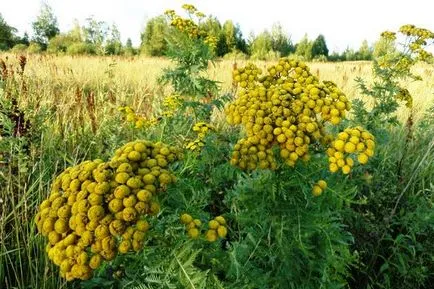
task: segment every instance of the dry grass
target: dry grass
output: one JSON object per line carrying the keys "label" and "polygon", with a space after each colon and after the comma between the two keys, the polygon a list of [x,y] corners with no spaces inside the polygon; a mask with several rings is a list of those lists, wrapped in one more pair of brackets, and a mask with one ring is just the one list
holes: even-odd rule
{"label": "dry grass", "polygon": [[[170,65],[170,61],[162,58],[135,57],[131,58],[107,57],[89,57],[51,56],[29,55],[25,72],[28,82],[28,93],[21,93],[20,96],[22,101],[55,106],[62,112],[70,110],[77,101],[77,91],[87,92],[92,91],[95,96],[97,109],[96,114],[98,119],[108,112],[102,104],[110,102],[117,105],[128,104],[145,113],[157,102],[153,101],[170,91],[166,88],[162,88],[158,85],[157,80],[163,69]],[[332,80],[352,99],[361,97],[358,92],[354,78],[359,77],[371,81],[371,66],[369,62],[345,62],[343,63],[310,63],[311,71],[323,80]],[[409,84],[409,89],[414,97],[414,114],[416,118],[428,107],[434,103],[434,81],[433,68],[426,65],[419,65],[416,70],[425,80]],[[231,86],[231,72],[234,61],[230,60],[216,61],[215,66],[210,66],[209,76],[221,82],[222,90],[227,92]],[[403,107],[399,112],[400,119],[405,120],[409,111]],[[10,63],[19,61],[15,55],[0,55],[3,59],[8,56]],[[270,62],[260,61],[255,61],[259,67],[264,68]],[[238,66],[242,66],[246,61],[238,61]]]}

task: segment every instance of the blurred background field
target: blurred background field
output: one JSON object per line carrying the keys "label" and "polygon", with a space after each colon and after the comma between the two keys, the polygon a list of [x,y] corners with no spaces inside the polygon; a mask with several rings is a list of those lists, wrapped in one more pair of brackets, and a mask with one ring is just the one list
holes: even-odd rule
{"label": "blurred background field", "polygon": [[[75,105],[78,90],[92,91],[95,95],[96,107],[98,118],[103,117],[106,107],[102,104],[109,102],[117,106],[129,105],[145,114],[150,112],[150,108],[156,104],[161,97],[171,92],[158,85],[158,78],[162,73],[163,69],[171,65],[170,60],[164,58],[150,57],[114,57],[78,56],[28,55],[24,75],[26,86],[24,93],[18,95],[20,102],[25,103],[53,104],[63,113]],[[356,62],[314,62],[308,63],[312,72],[322,80],[332,80],[342,89],[350,99],[360,98],[355,79],[359,77],[371,82],[371,61],[358,61]],[[423,80],[408,83],[408,88],[414,99],[414,119],[418,119],[434,100],[434,78],[432,65],[420,64],[416,66],[416,73],[422,76]],[[232,69],[234,65],[242,66],[251,61],[263,69],[271,62],[263,61],[230,60],[224,59],[209,65],[208,76],[212,79],[219,81],[223,92],[229,92],[232,88]],[[0,56],[9,65],[17,66],[19,55],[11,54],[4,54]],[[400,120],[406,120],[410,111],[403,106],[398,112]]]}

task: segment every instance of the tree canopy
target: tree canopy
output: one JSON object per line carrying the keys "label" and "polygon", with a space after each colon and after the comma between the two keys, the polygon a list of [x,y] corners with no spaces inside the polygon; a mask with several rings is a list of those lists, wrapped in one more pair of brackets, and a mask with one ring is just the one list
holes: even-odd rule
{"label": "tree canopy", "polygon": [[[44,2],[41,6],[39,14],[32,23],[33,32],[30,43],[27,33],[20,37],[15,34],[19,33],[14,27],[10,26],[0,14],[0,50],[8,50],[17,45],[16,52],[25,50],[35,52],[46,50],[49,53],[116,55],[131,55],[142,53],[151,56],[165,56],[168,44],[168,39],[171,35],[171,27],[167,18],[163,15],[151,18],[146,23],[145,27],[140,36],[141,43],[138,49],[134,48],[130,37],[124,46],[121,40],[121,32],[115,23],[110,24],[104,21],[100,21],[93,16],[87,18],[84,25],[80,25],[75,19],[71,31],[60,32],[57,18],[52,8]],[[324,35],[320,34],[314,40],[310,40],[306,34],[297,44],[292,42],[290,34],[284,29],[280,23],[275,23],[270,30],[265,30],[255,35],[251,33],[248,38],[243,37],[240,26],[232,20],[227,20],[222,23],[214,16],[210,15],[203,18],[199,25],[209,35],[214,36],[217,41],[214,51],[215,55],[221,57],[231,53],[237,54],[242,53],[255,59],[267,59],[287,56],[292,54],[307,61],[314,60],[328,60],[332,61],[355,60],[370,60],[374,54],[381,54],[383,50],[392,49],[380,41],[376,44],[374,50],[365,39],[358,50],[348,48],[342,53],[334,52],[330,54]]]}
{"label": "tree canopy", "polygon": [[36,19],[32,24],[34,36],[33,40],[41,45],[46,46],[51,38],[55,37],[60,31],[58,27],[57,17],[54,14],[52,8],[45,3],[43,3],[39,14]]}
{"label": "tree canopy", "polygon": [[327,57],[329,52],[329,51],[326,44],[325,37],[321,34],[313,41],[312,46],[312,50],[311,55],[312,53],[312,58],[316,58],[322,55],[323,56]]}
{"label": "tree canopy", "polygon": [[13,27],[9,26],[6,22],[1,13],[0,14],[0,50],[6,50],[12,48],[16,40],[15,37],[16,39],[15,33],[18,31]]}

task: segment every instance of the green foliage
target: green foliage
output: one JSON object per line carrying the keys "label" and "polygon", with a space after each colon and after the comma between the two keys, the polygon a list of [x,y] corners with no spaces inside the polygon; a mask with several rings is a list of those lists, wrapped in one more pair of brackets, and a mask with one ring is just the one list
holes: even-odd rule
{"label": "green foliage", "polygon": [[303,60],[308,61],[312,59],[312,46],[313,44],[308,38],[306,34],[300,41],[300,42],[296,44],[295,49],[295,55],[302,57]]}
{"label": "green foliage", "polygon": [[38,43],[45,48],[47,45],[50,39],[57,35],[59,32],[59,30],[56,16],[54,14],[51,7],[47,4],[43,3],[40,10],[40,13],[32,24],[32,26],[34,33],[34,41]]}
{"label": "green foliage", "polygon": [[19,44],[14,45],[14,46],[11,50],[11,52],[16,53],[22,53],[26,51],[27,49],[27,45],[21,43]]}
{"label": "green foliage", "polygon": [[[241,31],[238,25],[236,26],[230,21],[226,21],[223,27],[216,17],[210,16],[199,22],[198,26],[204,33],[217,39],[217,45],[213,48],[213,52],[218,56],[222,56],[235,49],[238,49],[242,51],[246,51],[246,44],[242,37]],[[158,56],[165,55],[167,48],[167,38],[170,38],[170,29],[169,24],[164,16],[159,16],[149,20],[141,37],[142,41],[141,48],[142,52],[152,56]]]}
{"label": "green foliage", "polygon": [[[419,75],[414,74],[411,69],[418,61],[429,61],[430,57],[424,49],[434,34],[426,37],[409,35],[405,32],[401,32],[406,39],[398,50],[395,34],[390,32],[383,33],[381,38],[378,42],[374,51],[373,70],[374,79],[372,85],[368,85],[362,78],[355,79],[362,94],[372,99],[373,105],[371,109],[366,108],[365,102],[360,99],[355,102],[355,119],[361,123],[365,123],[368,129],[373,128],[384,127],[384,123],[397,124],[396,114],[395,113],[401,102],[404,103],[408,108],[413,109],[413,100],[408,89],[402,87],[401,81],[410,80],[416,81],[421,79]],[[421,46],[420,41],[425,44]]]}
{"label": "green foliage", "polygon": [[222,28],[223,32],[226,46],[228,50],[225,54],[227,53],[235,50],[237,46],[237,40],[238,42],[237,35],[237,28],[233,23],[231,20],[226,20]]}
{"label": "green foliage", "polygon": [[111,26],[110,31],[109,37],[107,38],[105,48],[105,54],[112,55],[120,55],[122,52],[123,47],[122,46],[121,39],[121,35],[119,29],[118,29],[116,24],[113,23]]}
{"label": "green foliage", "polygon": [[232,60],[236,61],[239,60],[245,60],[249,59],[249,56],[246,54],[242,52],[238,51],[234,51],[234,52],[229,53],[225,55],[224,55],[223,59]]}
{"label": "green foliage", "polygon": [[[216,36],[218,39],[217,48],[216,46],[215,52],[217,56],[223,56],[236,51],[240,51],[247,54],[247,44],[243,38],[241,30],[239,25],[235,25],[231,20],[228,20],[221,26],[220,31],[212,31],[211,35]],[[220,24],[216,18],[212,18],[215,25],[214,27],[220,27]]]}
{"label": "green foliage", "polygon": [[[205,26],[210,35],[217,37],[216,49],[206,43],[204,38],[192,38],[170,26],[164,40],[164,52],[174,63],[164,71],[160,80],[183,100],[175,115],[161,117],[155,125],[147,129],[137,130],[120,121],[111,104],[104,102],[104,119],[96,131],[84,120],[75,128],[76,115],[70,116],[66,128],[54,122],[53,104],[38,100],[38,111],[30,105],[24,108],[7,98],[13,92],[18,95],[27,93],[24,84],[31,81],[18,73],[0,89],[0,228],[0,288],[11,288],[241,288],[388,288],[431,288],[434,277],[434,212],[433,208],[434,186],[434,107],[415,125],[410,117],[404,126],[397,121],[395,111],[404,103],[411,105],[410,98],[405,99],[403,81],[419,79],[411,71],[422,52],[394,49],[389,35],[378,48],[373,66],[374,78],[372,85],[358,79],[361,92],[374,101],[372,107],[360,100],[355,102],[353,118],[344,124],[366,125],[376,137],[378,151],[367,166],[355,169],[346,177],[324,171],[328,159],[314,151],[309,162],[300,162],[293,168],[285,168],[280,162],[277,171],[260,170],[246,174],[229,164],[230,152],[242,133],[223,124],[219,113],[215,114],[233,95],[221,95],[219,84],[205,73],[221,51],[229,51],[238,58],[240,35],[233,23],[227,22],[222,26],[212,18]],[[143,251],[120,256],[100,269],[94,278],[85,282],[64,283],[46,257],[42,242],[35,232],[33,217],[37,204],[43,199],[54,176],[65,167],[89,158],[104,158],[124,141],[142,138],[183,146],[191,138],[193,123],[200,120],[210,122],[216,128],[204,137],[204,147],[201,151],[185,152],[184,159],[171,167],[178,180],[159,195],[162,211],[151,222],[152,230],[149,234]],[[51,38],[48,50],[72,54],[121,53],[120,36],[116,28],[102,29],[104,23],[91,22],[81,39],[81,29]],[[253,55],[263,60],[289,51],[290,43],[279,27],[273,32],[260,34],[252,43]],[[222,214],[228,222],[228,236],[211,244],[204,237],[207,221]],[[202,221],[201,236],[195,240],[189,238],[178,216],[186,212]],[[305,37],[297,46],[297,56],[307,59],[314,57],[312,42]],[[326,179],[329,187],[318,197],[312,196],[312,186],[320,179]],[[20,115],[32,124],[28,134],[16,134],[17,127],[24,122],[13,119]],[[358,54],[367,56],[370,50],[366,42],[357,52],[348,50],[348,58],[356,59]],[[113,88],[112,71],[117,63],[110,63],[106,71],[109,81],[104,82],[104,90]],[[135,54],[130,40],[123,52]],[[32,43],[27,51],[41,51],[40,45]],[[83,95],[90,95],[91,88],[86,86]],[[157,111],[163,107],[157,103],[152,105]],[[420,38],[409,35],[411,43]]]}
{"label": "green foliage", "polygon": [[124,54],[124,55],[128,56],[132,56],[136,54],[137,54],[137,52],[135,48],[134,48],[132,44],[132,41],[129,37],[126,42],[126,44],[123,52]]}
{"label": "green foliage", "polygon": [[306,61],[309,61],[313,59],[327,59],[329,52],[323,35],[319,35],[313,42],[309,40],[306,34],[299,42],[295,47],[295,55]]}
{"label": "green foliage", "polygon": [[273,54],[273,43],[271,34],[267,31],[264,31],[252,39],[251,43],[250,44],[250,52],[252,59],[265,60],[271,55]]}
{"label": "green foliage", "polygon": [[[29,214],[33,215],[40,197],[38,189],[45,186],[50,180],[53,167],[48,166],[42,171],[38,170],[38,162],[45,158],[39,151],[35,150],[36,144],[43,142],[41,135],[45,128],[44,122],[46,115],[41,111],[35,114],[33,105],[24,107],[17,102],[15,85],[23,83],[0,77],[0,187],[0,204],[1,208],[0,231],[0,283],[0,288],[28,288],[32,286],[40,287],[47,286],[54,288],[59,287],[59,280],[46,275],[47,270],[52,270],[44,255],[38,253],[43,251],[42,245],[36,237],[33,228],[32,218],[26,218]],[[37,175],[32,174],[37,171]]]}
{"label": "green foliage", "polygon": [[[186,152],[184,159],[172,168],[177,177],[177,182],[169,187],[166,194],[161,196],[162,211],[153,226],[155,234],[150,235],[144,255],[135,256],[116,264],[109,271],[104,270],[99,277],[106,276],[107,272],[120,272],[122,279],[114,280],[112,274],[104,279],[102,285],[111,280],[110,287],[114,284],[127,288],[317,288],[321,286],[328,288],[341,288],[347,285],[349,266],[356,260],[349,249],[353,239],[346,231],[342,222],[343,214],[354,200],[354,186],[349,179],[344,181],[336,176],[331,176],[321,169],[326,161],[324,156],[315,154],[310,162],[301,164],[294,169],[281,168],[275,172],[264,170],[246,174],[230,165],[229,160],[231,148],[237,141],[240,132],[220,127],[217,131],[206,134],[204,147],[198,152]],[[197,38],[173,29],[168,40],[168,55],[174,62],[174,66],[166,69],[161,79],[162,84],[171,84],[175,93],[184,101],[181,107],[172,117],[163,117],[159,122],[144,133],[150,139],[158,139],[177,143],[188,137],[193,121],[210,119],[212,108],[225,100],[225,96],[218,96],[217,83],[202,76],[215,55],[202,38]],[[187,240],[184,227],[179,223],[179,217],[185,211],[205,223],[214,216],[223,215],[228,220],[229,236],[226,240],[209,244],[201,237],[197,240]],[[332,184],[322,197],[313,197],[312,186],[319,178],[326,178]],[[137,272],[137,268],[147,268],[144,272]]]}
{"label": "green foliage", "polygon": [[167,49],[167,43],[166,39],[169,30],[169,26],[165,17],[163,16],[158,16],[147,21],[145,29],[141,35],[141,51],[146,54],[152,56],[160,56],[164,55]]}
{"label": "green foliage", "polygon": [[163,84],[171,84],[175,93],[187,98],[184,102],[185,109],[192,108],[196,120],[210,119],[209,118],[212,111],[214,102],[218,103],[218,86],[216,82],[203,75],[207,70],[210,62],[214,60],[214,54],[211,47],[201,39],[193,39],[184,34],[172,28],[171,36],[168,40],[167,56],[175,63],[174,67],[165,68],[159,82]]}
{"label": "green foliage", "polygon": [[418,137],[407,143],[406,138],[406,130],[402,128],[397,128],[390,131],[382,130],[382,138],[376,138],[382,149],[378,153],[374,162],[365,173],[365,180],[358,185],[359,198],[366,198],[366,204],[353,206],[347,217],[346,222],[355,239],[353,250],[359,253],[359,261],[352,273],[353,278],[351,288],[429,288],[430,281],[434,277],[432,269],[434,265],[431,253],[434,249],[431,241],[434,235],[432,199],[434,195],[432,184],[434,177],[432,164],[434,157],[434,144],[429,136],[429,131],[418,131]]}
{"label": "green foliage", "polygon": [[79,43],[73,43],[69,46],[68,47],[66,53],[69,55],[79,55],[92,54],[96,54],[96,47],[93,45],[89,43],[77,42]]}
{"label": "green foliage", "polygon": [[392,41],[386,37],[382,37],[374,44],[373,55],[374,59],[377,59],[384,56],[389,55],[393,55],[397,56],[399,53],[396,46],[394,41]]}
{"label": "green foliage", "polygon": [[329,50],[328,50],[324,36],[320,34],[317,38],[313,41],[311,49],[312,49],[311,53],[313,58],[316,58],[322,55],[323,56],[327,57],[329,52]]}
{"label": "green foliage", "polygon": [[28,47],[27,50],[28,53],[33,54],[39,53],[43,51],[43,47],[39,44],[35,42],[31,42]]}
{"label": "green foliage", "polygon": [[104,46],[107,36],[109,32],[109,28],[106,22],[102,21],[99,21],[92,17],[86,18],[86,25],[82,28],[85,42],[92,45],[95,49],[97,54],[101,55],[105,54]]}
{"label": "green foliage", "polygon": [[295,171],[287,170],[273,174],[269,172],[259,173],[251,177],[245,177],[238,181],[235,189],[227,194],[225,204],[231,204],[231,210],[236,220],[233,227],[239,230],[232,243],[230,255],[231,259],[231,266],[228,273],[236,280],[234,284],[240,288],[317,288],[321,286],[328,288],[340,288],[345,285],[348,267],[353,258],[347,245],[352,242],[351,236],[345,232],[340,220],[339,214],[344,196],[339,195],[343,190],[337,187],[332,188],[325,198],[315,199],[311,194],[311,189],[306,179],[319,172],[310,171],[307,167],[300,166]]}
{"label": "green foliage", "polygon": [[367,41],[368,40],[364,40],[361,45],[359,49],[356,54],[356,60],[372,60],[373,54],[372,48],[369,45]]}
{"label": "green foliage", "polygon": [[366,40],[364,40],[361,45],[357,51],[348,47],[344,50],[341,54],[337,52],[334,52],[328,56],[328,60],[331,61],[351,61],[368,60],[372,60],[373,56],[373,51],[374,49],[370,46]]}
{"label": "green foliage", "polygon": [[15,34],[17,31],[15,28],[8,25],[3,17],[0,12],[0,51],[2,50],[6,50],[14,46],[15,40]]}
{"label": "green foliage", "polygon": [[355,120],[363,122],[376,135],[380,150],[371,164],[365,172],[365,181],[358,184],[358,197],[367,199],[367,203],[361,206],[353,206],[345,219],[355,239],[353,248],[359,255],[359,261],[353,272],[352,288],[430,288],[434,277],[433,271],[434,265],[432,257],[433,246],[431,241],[434,237],[434,218],[432,205],[434,172],[432,165],[434,157],[434,144],[432,136],[432,111],[428,111],[426,116],[418,125],[414,125],[411,112],[405,124],[399,123],[396,117],[396,111],[403,102],[412,112],[413,106],[411,95],[403,85],[403,80],[419,80],[420,78],[412,73],[412,66],[420,59],[427,56],[424,51],[425,46],[415,46],[414,43],[429,43],[427,38],[434,38],[434,33],[407,24],[400,29],[405,45],[399,48],[395,46],[395,33],[383,32],[381,41],[377,42],[373,65],[374,81],[369,87],[363,79],[357,79],[361,91],[364,95],[373,99],[373,104],[369,107],[361,100],[355,101],[354,114]]}
{"label": "green foliage", "polygon": [[105,22],[96,20],[88,17],[86,26],[80,27],[79,23],[76,21],[72,30],[67,33],[62,33],[55,36],[49,40],[47,51],[48,53],[62,54],[66,53],[70,55],[98,54],[103,55],[119,55],[123,53],[123,47],[122,47],[120,31],[114,23],[109,27]]}
{"label": "green foliage", "polygon": [[59,34],[50,39],[50,40],[48,44],[47,51],[49,53],[66,53],[69,47],[75,43],[79,43],[81,39],[78,39],[70,34]]}
{"label": "green foliage", "polygon": [[283,57],[287,56],[290,54],[295,52],[295,48],[287,34],[279,23],[273,25],[271,32],[272,44],[272,50],[278,52],[282,58]]}

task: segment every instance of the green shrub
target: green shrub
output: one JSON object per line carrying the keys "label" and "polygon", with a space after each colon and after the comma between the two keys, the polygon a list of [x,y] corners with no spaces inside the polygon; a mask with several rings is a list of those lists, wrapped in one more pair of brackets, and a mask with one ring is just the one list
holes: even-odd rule
{"label": "green shrub", "polygon": [[31,42],[28,47],[27,50],[28,53],[33,54],[40,53],[42,51],[42,47],[38,43],[32,42]]}
{"label": "green shrub", "polygon": [[[432,110],[428,111],[426,116],[418,125],[413,122],[413,98],[403,83],[409,80],[421,80],[419,76],[413,74],[413,66],[419,61],[430,62],[431,54],[425,50],[426,44],[432,42],[434,33],[411,25],[405,25],[400,28],[399,36],[392,32],[384,32],[374,54],[373,69],[374,78],[373,83],[368,85],[361,79],[357,80],[362,93],[373,100],[373,106],[369,107],[361,100],[355,102],[354,116],[356,120],[364,122],[377,137],[380,150],[366,170],[364,181],[358,183],[358,197],[367,199],[365,204],[352,206],[346,217],[345,222],[355,239],[353,250],[359,254],[359,261],[353,270],[351,288],[431,288],[434,275],[434,264],[432,256],[434,249],[431,241],[434,237],[434,218],[432,200],[434,196],[433,184],[434,176],[434,152]],[[405,124],[397,120],[396,111],[403,103],[411,112]],[[404,47],[397,47],[396,40],[399,37],[403,39]]]}
{"label": "green shrub", "polygon": [[70,46],[77,42],[77,38],[69,35],[61,34],[60,34],[50,39],[49,44],[48,42],[47,52],[52,53],[58,54],[59,53],[66,53],[69,47]]}
{"label": "green shrub", "polygon": [[235,60],[233,61],[241,60],[245,60],[249,59],[249,56],[246,54],[240,51],[233,51],[228,53],[223,56],[223,59],[228,60]]}
{"label": "green shrub", "polygon": [[96,54],[96,49],[94,45],[87,43],[82,42],[80,43],[74,43],[69,46],[66,51],[67,54],[70,55],[81,55],[92,54]]}
{"label": "green shrub", "polygon": [[11,52],[16,53],[21,53],[26,52],[27,48],[28,48],[27,45],[23,44],[16,44],[11,50]]}

